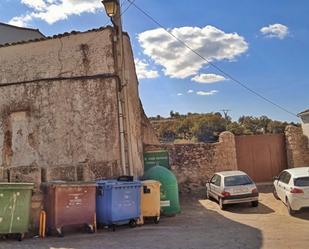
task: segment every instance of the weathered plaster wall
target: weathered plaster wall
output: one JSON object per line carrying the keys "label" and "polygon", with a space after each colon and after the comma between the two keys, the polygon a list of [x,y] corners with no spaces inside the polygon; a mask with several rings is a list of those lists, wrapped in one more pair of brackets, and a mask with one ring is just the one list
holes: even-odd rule
{"label": "weathered plaster wall", "polygon": [[308,137],[303,134],[302,128],[290,125],[286,127],[285,133],[286,139],[286,147],[287,151],[288,167],[290,167],[288,168],[309,166],[309,154],[308,141]]}
{"label": "weathered plaster wall", "polygon": [[[72,180],[78,178],[78,168],[82,163],[88,170],[84,177],[91,179],[120,174],[119,163],[120,159],[119,150],[119,139],[117,106],[117,81],[112,78],[106,78],[58,80],[59,77],[66,77],[105,74],[112,74],[114,70],[114,61],[112,51],[111,29],[108,28],[100,31],[84,33],[36,42],[0,48],[0,84],[35,80],[39,82],[27,84],[6,86],[0,88],[0,150],[2,151],[1,162],[2,167],[6,169],[29,166],[35,166],[45,169],[42,176],[46,181],[56,179]],[[14,181],[15,173],[10,175],[10,180]],[[40,80],[47,78],[56,78],[48,81]]]}
{"label": "weathered plaster wall", "polygon": [[5,47],[0,47],[0,84],[45,78],[60,77],[68,77],[84,75],[93,75],[101,73],[114,73],[114,65],[113,50],[111,36],[112,32],[111,27],[98,31],[73,34],[52,39],[47,39],[43,41],[26,43],[18,45]]}
{"label": "weathered plaster wall", "polygon": [[133,54],[129,37],[126,35],[122,38],[124,38],[124,47],[125,69],[125,75],[126,93],[127,91],[126,100],[126,105],[127,107],[126,112],[126,116],[128,120],[128,128],[127,133],[130,146],[129,151],[129,156],[131,163],[134,175],[141,176],[143,173],[143,153],[142,130],[142,110],[140,104],[138,89],[138,82],[136,74],[134,61]]}
{"label": "weathered plaster wall", "polygon": [[150,145],[145,145],[145,151],[150,151],[163,149],[168,150],[170,158],[170,165],[177,178],[181,192],[185,192],[196,191],[204,188],[206,183],[215,172],[226,170],[236,170],[237,166],[235,138],[233,134],[229,132],[224,132],[220,134],[219,142],[215,143],[183,144]]}
{"label": "weathered plaster wall", "polygon": [[[146,144],[160,144],[159,138],[158,137],[155,132],[155,131],[152,126],[149,120],[143,110],[143,108],[142,111],[142,133],[143,143]],[[140,107],[142,108],[144,107]]]}

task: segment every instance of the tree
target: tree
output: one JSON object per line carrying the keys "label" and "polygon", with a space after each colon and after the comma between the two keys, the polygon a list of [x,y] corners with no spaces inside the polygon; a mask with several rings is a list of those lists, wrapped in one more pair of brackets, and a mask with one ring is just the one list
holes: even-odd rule
{"label": "tree", "polygon": [[231,122],[231,123],[227,125],[227,130],[231,132],[235,135],[241,135],[245,134],[245,128],[238,123],[236,122]]}
{"label": "tree", "polygon": [[218,138],[219,134],[223,131],[225,131],[225,119],[219,116],[212,113],[208,113],[210,114],[205,114],[205,115],[198,118],[194,123],[192,130],[193,135],[201,142],[213,142],[218,140]]}

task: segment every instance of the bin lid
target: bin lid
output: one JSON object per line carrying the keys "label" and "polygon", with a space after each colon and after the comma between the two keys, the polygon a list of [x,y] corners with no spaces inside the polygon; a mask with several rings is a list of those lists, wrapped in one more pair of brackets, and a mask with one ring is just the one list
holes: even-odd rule
{"label": "bin lid", "polygon": [[110,187],[118,187],[135,186],[141,186],[142,183],[139,181],[119,181],[112,179],[110,180],[100,180],[96,182],[99,186]]}
{"label": "bin lid", "polygon": [[0,182],[0,188],[3,189],[33,189],[34,187],[34,183],[23,183],[17,182],[19,183],[11,182]]}
{"label": "bin lid", "polygon": [[161,187],[161,183],[159,181],[153,180],[144,180],[143,182],[142,180],[142,185],[160,185]]}
{"label": "bin lid", "polygon": [[45,182],[47,183],[42,183],[42,185],[49,186],[54,186],[52,185],[67,187],[65,186],[69,187],[73,187],[86,186],[96,186],[96,183],[94,182],[84,182],[80,181],[72,182],[68,181],[54,180],[56,181]]}

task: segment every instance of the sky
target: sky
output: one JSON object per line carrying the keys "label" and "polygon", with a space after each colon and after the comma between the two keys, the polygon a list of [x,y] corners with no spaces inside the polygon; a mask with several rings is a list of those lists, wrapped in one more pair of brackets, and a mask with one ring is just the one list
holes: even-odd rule
{"label": "sky", "polygon": [[[171,110],[181,113],[196,112],[200,113],[219,112],[223,109],[227,109],[234,120],[243,115],[261,116],[266,115],[272,119],[299,122],[298,118],[259,97],[233,81],[230,76],[267,99],[295,114],[309,108],[309,48],[309,0],[303,0],[196,0],[187,1],[182,0],[136,0],[135,4],[148,13],[171,33],[170,34],[146,17],[132,5],[123,15],[123,29],[129,33],[131,39],[139,81],[140,96],[147,116],[168,116]],[[73,30],[84,31],[110,24],[100,0],[0,0],[0,22],[26,27],[39,28],[42,33],[48,36]],[[128,0],[121,0],[123,10],[130,6]],[[172,36],[179,39],[201,56],[195,54]]]}

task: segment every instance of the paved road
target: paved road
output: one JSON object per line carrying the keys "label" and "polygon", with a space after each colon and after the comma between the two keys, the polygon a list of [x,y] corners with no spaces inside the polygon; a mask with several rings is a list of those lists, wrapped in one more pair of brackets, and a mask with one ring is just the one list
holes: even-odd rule
{"label": "paved road", "polygon": [[221,211],[216,203],[212,201],[189,197],[183,198],[182,208],[183,208],[182,214],[172,218],[163,218],[158,225],[151,224],[139,227],[133,229],[125,227],[120,228],[114,232],[105,230],[95,234],[70,234],[62,238],[56,238],[50,237],[44,240],[36,239],[27,239],[22,242],[17,242],[13,240],[5,241],[0,241],[0,248],[9,249],[16,249],[20,248],[27,249],[94,249],[102,248],[117,249],[202,249],[210,248],[211,249],[234,249],[238,248],[251,249],[267,248],[274,249],[278,248],[282,249],[287,248],[303,249],[309,249],[309,211],[299,214],[295,217],[290,217],[287,213],[285,206],[281,203],[273,198],[271,193],[261,193],[261,205],[257,208],[252,208],[246,204],[230,206],[226,211]]}

